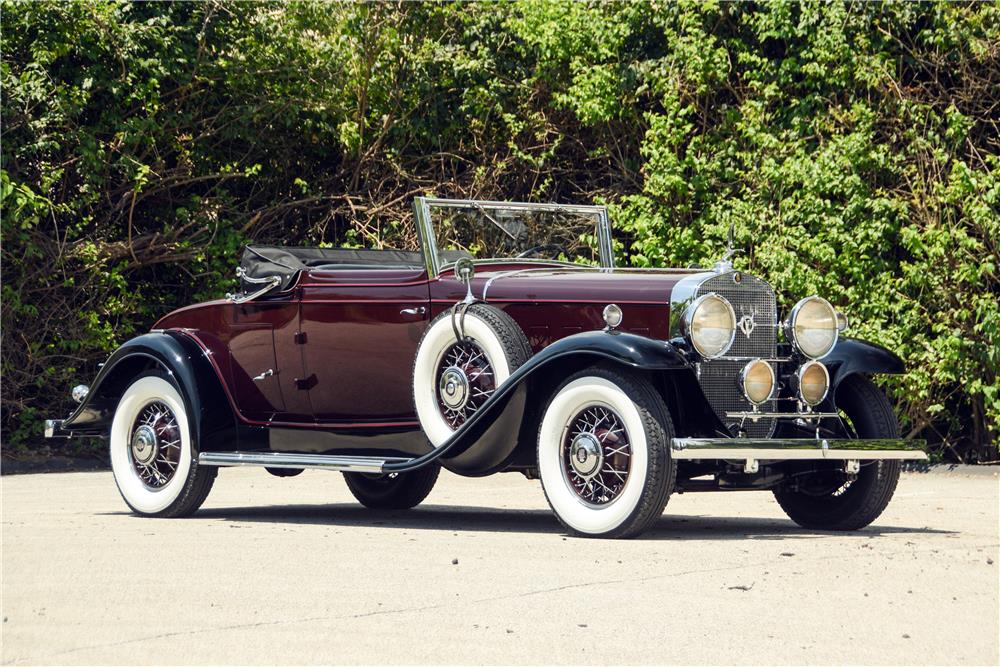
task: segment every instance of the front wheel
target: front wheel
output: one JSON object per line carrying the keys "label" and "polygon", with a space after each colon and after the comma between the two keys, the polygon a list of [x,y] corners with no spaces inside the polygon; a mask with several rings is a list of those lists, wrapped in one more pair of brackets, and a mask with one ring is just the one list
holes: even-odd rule
{"label": "front wheel", "polygon": [[189,419],[180,393],[162,373],[150,372],[135,379],[125,390],[115,411],[110,434],[110,457],[114,479],[125,502],[135,514],[158,517],[175,517],[191,515],[203,503],[214,483],[216,468],[199,466],[194,457]]}
{"label": "front wheel", "polygon": [[649,527],[662,513],[675,482],[676,470],[668,451],[673,430],[669,412],[662,398],[647,380],[611,368],[596,367],[582,371],[572,376],[555,392],[544,412],[539,431],[537,452],[540,477],[547,500],[561,523],[574,534],[595,537],[633,537]]}
{"label": "front wheel", "polygon": [[[819,473],[796,482],[795,486],[785,485],[775,489],[774,494],[780,506],[794,522],[807,529],[848,531],[862,529],[881,515],[894,493],[901,473],[901,463],[897,460],[863,462],[855,479],[847,480],[839,470]],[[899,438],[898,425],[891,404],[883,392],[864,376],[851,375],[838,386],[836,401],[846,420],[859,438]]]}

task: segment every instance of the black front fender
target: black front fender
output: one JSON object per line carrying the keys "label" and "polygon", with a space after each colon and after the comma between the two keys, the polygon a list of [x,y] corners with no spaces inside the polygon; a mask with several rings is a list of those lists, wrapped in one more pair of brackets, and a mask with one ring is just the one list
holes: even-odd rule
{"label": "black front fender", "polygon": [[166,372],[178,388],[191,421],[191,435],[196,452],[204,438],[217,437],[229,432],[235,437],[235,419],[217,374],[201,348],[190,336],[181,331],[169,330],[137,336],[120,346],[107,360],[91,384],[87,397],[81,404],[60,426],[61,433],[68,435],[105,436],[109,432],[115,409],[123,392],[135,377],[144,371],[156,369]]}
{"label": "black front fender", "polygon": [[514,372],[476,413],[445,442],[426,455],[405,463],[387,465],[386,472],[395,472],[418,468],[436,459],[452,471],[467,475],[485,475],[505,467],[520,442],[533,438],[533,434],[524,430],[533,425],[531,420],[525,420],[525,414],[537,414],[542,406],[538,403],[545,398],[537,388],[546,375],[564,379],[580,368],[604,361],[639,369],[657,371],[691,369],[690,365],[681,351],[668,342],[617,331],[590,331],[569,336],[553,343],[532,357]]}
{"label": "black front fender", "polygon": [[835,394],[837,386],[847,377],[854,374],[904,374],[906,365],[897,355],[883,347],[864,340],[849,338],[841,338],[830,353],[822,359],[830,374],[831,384],[831,395]]}

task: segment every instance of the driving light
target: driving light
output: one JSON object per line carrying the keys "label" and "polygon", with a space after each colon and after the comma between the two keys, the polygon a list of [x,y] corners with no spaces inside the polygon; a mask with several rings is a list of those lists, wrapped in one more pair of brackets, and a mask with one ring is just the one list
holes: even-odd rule
{"label": "driving light", "polygon": [[715,293],[702,296],[693,302],[687,309],[684,320],[685,331],[698,353],[709,359],[723,355],[731,345],[736,331],[734,310],[728,301]]}
{"label": "driving light", "polygon": [[801,300],[794,307],[785,325],[786,336],[800,352],[812,359],[819,359],[828,354],[837,342],[840,319],[837,312],[826,300],[815,295]]}
{"label": "driving light", "polygon": [[768,362],[759,359],[750,362],[743,369],[741,373],[741,381],[743,393],[749,401],[755,405],[761,405],[771,398],[776,384],[775,372]]}
{"label": "driving light", "polygon": [[829,388],[829,375],[825,365],[817,361],[809,361],[800,368],[796,375],[799,395],[802,401],[811,407],[817,405],[825,399]]}

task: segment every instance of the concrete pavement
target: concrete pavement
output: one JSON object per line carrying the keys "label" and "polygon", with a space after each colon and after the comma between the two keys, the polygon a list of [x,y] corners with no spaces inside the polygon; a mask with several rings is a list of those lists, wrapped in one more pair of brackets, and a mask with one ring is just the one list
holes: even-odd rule
{"label": "concrete pavement", "polygon": [[129,515],[108,472],[2,477],[2,664],[431,663],[524,663],[999,664],[1000,480],[994,475],[905,475],[887,512],[870,528],[853,534],[821,534],[800,529],[786,519],[768,492],[674,495],[657,527],[638,540],[611,541],[568,538],[549,511],[538,483],[513,474],[466,480],[445,473],[424,505],[409,512],[371,512],[354,503],[339,474],[314,471],[283,480],[256,469],[223,469],[203,510],[188,520],[150,520]]}

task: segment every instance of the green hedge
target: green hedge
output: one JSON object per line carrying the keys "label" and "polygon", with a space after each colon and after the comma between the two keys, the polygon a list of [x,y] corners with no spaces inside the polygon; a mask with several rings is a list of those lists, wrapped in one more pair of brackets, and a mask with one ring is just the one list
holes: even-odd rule
{"label": "green hedge", "polygon": [[730,223],[746,251],[736,265],[770,279],[787,302],[818,292],[850,315],[854,333],[900,352],[912,372],[885,382],[898,402],[907,435],[926,437],[950,458],[995,458],[1000,408],[997,242],[1000,237],[1000,8],[995,4],[761,3],[276,4],[224,3],[2,3],[2,429],[7,451],[40,447],[41,417],[66,413],[68,388],[91,375],[110,350],[174,307],[222,294],[231,285],[238,248],[245,241],[413,245],[409,203],[414,194],[572,202],[605,202],[612,208],[622,260],[640,266],[705,264],[718,255]]}

